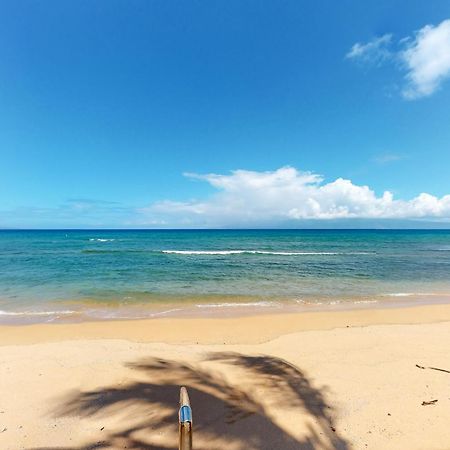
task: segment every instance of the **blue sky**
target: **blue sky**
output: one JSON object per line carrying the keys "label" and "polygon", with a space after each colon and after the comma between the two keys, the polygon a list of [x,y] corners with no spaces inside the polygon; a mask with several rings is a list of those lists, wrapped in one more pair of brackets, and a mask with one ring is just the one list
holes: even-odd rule
{"label": "blue sky", "polygon": [[304,1],[21,1],[0,2],[0,227],[148,227],[323,226],[358,223],[391,226],[434,223],[441,227],[450,219],[450,135],[450,21],[449,1],[308,2]]}

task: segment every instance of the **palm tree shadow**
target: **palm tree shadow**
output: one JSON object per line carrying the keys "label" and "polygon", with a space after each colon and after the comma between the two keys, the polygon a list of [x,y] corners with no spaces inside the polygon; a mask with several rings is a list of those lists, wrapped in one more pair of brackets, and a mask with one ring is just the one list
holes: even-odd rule
{"label": "palm tree shadow", "polygon": [[[119,424],[101,438],[80,447],[66,447],[66,450],[89,450],[119,448],[150,450],[177,450],[177,419],[179,387],[183,385],[187,386],[194,412],[194,449],[199,450],[217,450],[226,448],[232,450],[284,450],[297,449],[306,450],[333,449],[348,450],[348,443],[336,432],[330,409],[321,391],[314,387],[302,371],[282,359],[271,356],[252,356],[235,353],[213,353],[195,366],[178,361],[150,357],[127,365],[141,374],[144,381],[133,381],[122,387],[108,387],[86,392],[77,392],[66,396],[55,412],[59,416],[74,416],[84,418],[100,415],[106,417],[118,416]],[[302,418],[303,425],[302,433],[281,425],[272,412],[273,403],[278,405],[278,409],[287,409]],[[235,370],[238,378],[232,381],[222,375],[219,370],[204,369],[205,364],[225,364]],[[245,379],[249,387],[243,388]]]}

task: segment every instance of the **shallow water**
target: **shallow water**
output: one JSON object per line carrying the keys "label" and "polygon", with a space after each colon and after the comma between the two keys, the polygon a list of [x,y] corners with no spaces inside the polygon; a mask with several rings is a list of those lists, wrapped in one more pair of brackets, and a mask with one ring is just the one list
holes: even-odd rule
{"label": "shallow water", "polygon": [[60,230],[56,231],[0,231],[0,322],[65,320],[75,315],[80,318],[110,318],[143,317],[176,313],[188,308],[200,311],[252,307],[270,308],[282,305],[318,305],[387,303],[404,299],[442,299],[450,295],[450,231],[444,230],[376,230],[207,230],[139,231]]}

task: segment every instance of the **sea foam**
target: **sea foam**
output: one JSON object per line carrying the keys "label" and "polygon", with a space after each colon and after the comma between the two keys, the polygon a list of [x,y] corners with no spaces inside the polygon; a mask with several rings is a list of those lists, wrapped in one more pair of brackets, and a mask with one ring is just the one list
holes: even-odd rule
{"label": "sea foam", "polygon": [[446,295],[444,294],[436,293],[412,292],[408,293],[404,292],[397,292],[399,293],[395,293],[381,294],[381,296],[390,297],[406,297],[425,296],[429,296]]}
{"label": "sea foam", "polygon": [[222,303],[206,304],[197,304],[196,307],[199,308],[216,308],[239,307],[269,307],[276,306],[276,303],[272,302],[264,301],[260,301],[262,302],[254,302],[238,303],[240,302],[234,303],[226,302]]}
{"label": "sea foam", "polygon": [[8,311],[0,310],[0,315],[7,316],[48,316],[69,315],[74,314],[77,312],[68,310],[56,311]]}

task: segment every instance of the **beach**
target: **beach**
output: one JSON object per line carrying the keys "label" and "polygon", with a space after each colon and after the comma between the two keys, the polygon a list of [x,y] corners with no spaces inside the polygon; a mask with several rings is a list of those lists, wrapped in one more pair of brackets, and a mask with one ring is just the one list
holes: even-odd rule
{"label": "beach", "polygon": [[157,318],[145,320],[87,322],[68,324],[42,324],[0,327],[0,376],[2,383],[0,410],[0,448],[5,449],[176,449],[178,394],[180,385],[187,385],[194,414],[194,449],[224,449],[450,449],[450,389],[450,305],[427,305],[407,308],[384,308],[228,317]]}
{"label": "beach", "polygon": [[442,0],[431,2],[182,1],[21,1],[0,0],[0,341],[0,450],[450,450],[450,2]]}

